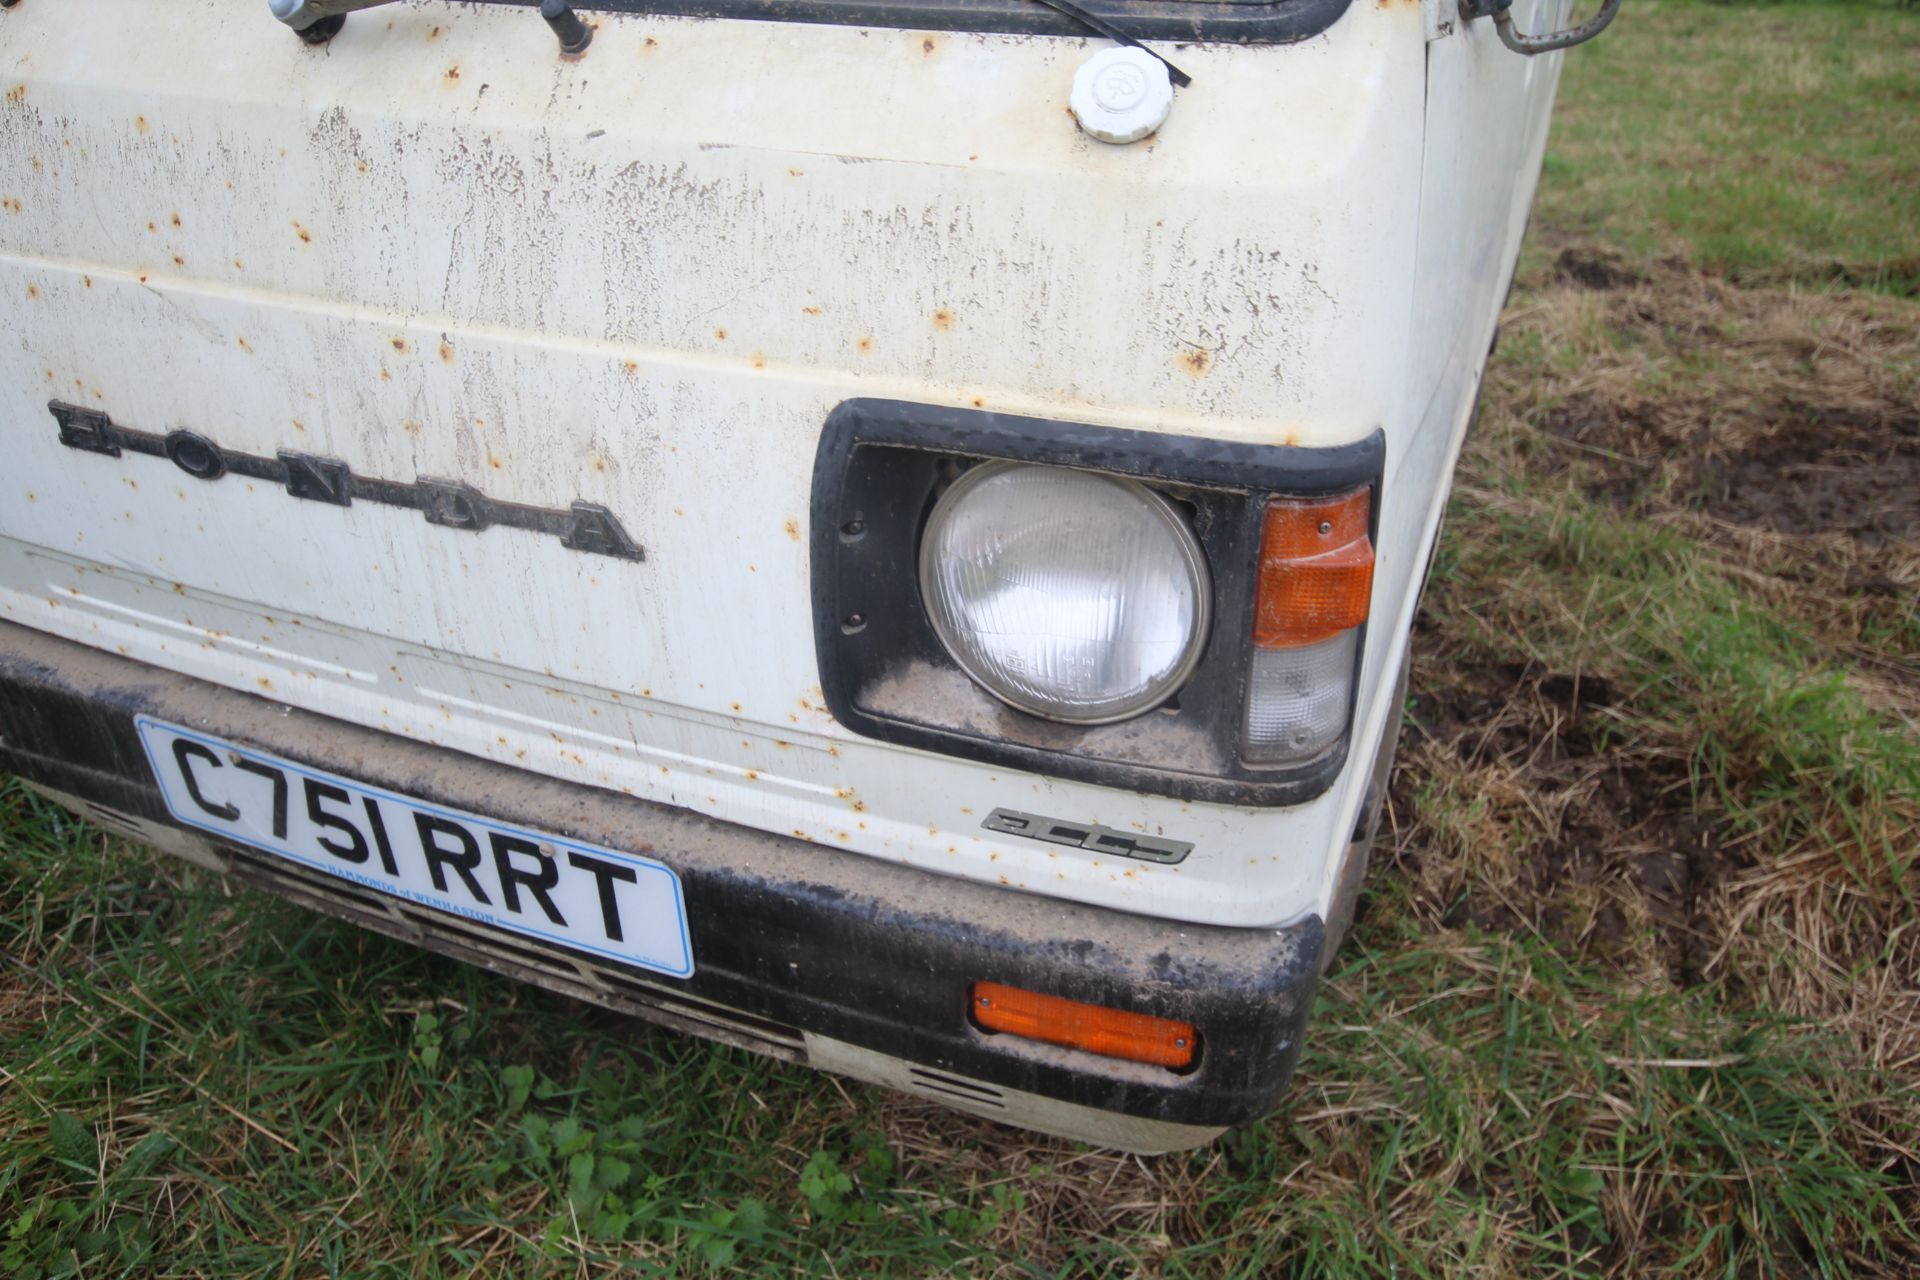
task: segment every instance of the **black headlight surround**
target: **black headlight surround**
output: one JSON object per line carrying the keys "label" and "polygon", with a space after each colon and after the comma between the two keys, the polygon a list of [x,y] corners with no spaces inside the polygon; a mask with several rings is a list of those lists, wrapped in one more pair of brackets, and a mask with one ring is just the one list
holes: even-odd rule
{"label": "black headlight surround", "polygon": [[[816,455],[811,503],[811,569],[816,650],[826,708],[848,729],[874,739],[1051,776],[1194,801],[1262,806],[1298,804],[1327,790],[1345,762],[1346,741],[1305,765],[1284,769],[1245,767],[1237,758],[1251,641],[1254,580],[1265,500],[1273,494],[1316,495],[1372,485],[1376,527],[1386,438],[1380,430],[1353,444],[1318,448],[1247,444],[886,400],[855,399],[838,405],[827,419]],[[992,459],[1076,468],[1141,481],[1185,507],[1210,569],[1214,594],[1211,626],[1199,665],[1169,705],[1111,726],[1071,726],[1016,711],[978,687],[959,669],[935,635],[919,598],[917,554],[925,519],[944,482],[965,467]]]}

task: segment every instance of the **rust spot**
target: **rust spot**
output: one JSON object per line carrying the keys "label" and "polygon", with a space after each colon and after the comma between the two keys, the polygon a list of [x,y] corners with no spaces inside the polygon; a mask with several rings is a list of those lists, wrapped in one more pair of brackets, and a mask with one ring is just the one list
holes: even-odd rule
{"label": "rust spot", "polygon": [[144,135],[150,132],[151,127],[144,115],[137,115],[135,125],[138,132]]}
{"label": "rust spot", "polygon": [[804,176],[804,170],[796,168],[789,168],[787,171],[790,177],[797,177]]}
{"label": "rust spot", "polygon": [[490,454],[488,458],[489,466],[493,469],[503,469],[504,465],[502,461],[496,456]]}
{"label": "rust spot", "polygon": [[874,349],[874,339],[870,336],[863,336],[857,341],[856,346],[858,350],[862,355],[871,354]]}
{"label": "rust spot", "polygon": [[179,267],[184,267],[186,263],[184,256],[176,254],[172,259],[175,265]]}
{"label": "rust spot", "polygon": [[148,283],[149,277],[148,273],[143,272],[138,274],[137,279],[138,282],[144,285]]}
{"label": "rust spot", "polygon": [[440,359],[444,362],[450,364],[454,362],[455,358],[455,353],[450,344],[443,341],[440,345],[439,350]]}
{"label": "rust spot", "polygon": [[[426,38],[429,41],[436,39],[442,34],[442,27],[436,25],[430,28]],[[505,740],[502,739],[503,746]]]}
{"label": "rust spot", "polygon": [[235,269],[239,271],[244,271],[245,269],[243,261],[238,258],[234,259],[232,264]]}
{"label": "rust spot", "polygon": [[236,343],[243,351],[250,355],[254,354],[254,349],[247,339],[241,335],[236,335]]}
{"label": "rust spot", "polygon": [[183,224],[181,216],[177,211],[170,215],[170,225],[176,228],[181,228]]}
{"label": "rust spot", "polygon": [[296,431],[302,433],[306,432],[306,427],[302,421],[297,419],[292,419],[291,424]]}
{"label": "rust spot", "polygon": [[866,808],[864,801],[858,800],[853,800],[851,807],[855,812],[864,812]]}
{"label": "rust spot", "polygon": [[636,374],[639,367],[638,362],[633,360],[626,360],[623,363],[624,372],[630,375]]}
{"label": "rust spot", "polygon": [[760,775],[757,770],[749,769],[744,772],[745,778],[750,781],[758,780]]}
{"label": "rust spot", "polygon": [[651,50],[658,47],[658,41],[654,38],[649,36],[644,38],[643,43],[643,50]]}
{"label": "rust spot", "polygon": [[933,38],[927,37],[922,39],[921,46],[923,57],[930,55],[937,49],[937,43]]}
{"label": "rust spot", "polygon": [[799,526],[796,519],[787,519],[784,524],[784,529],[788,537],[793,541],[797,542],[801,540],[801,536]]}
{"label": "rust spot", "polygon": [[1194,377],[1206,376],[1210,368],[1212,361],[1211,353],[1201,348],[1192,348],[1180,354],[1177,361],[1183,369]]}
{"label": "rust spot", "polygon": [[816,305],[802,308],[803,314],[814,317],[816,317],[822,314],[822,309]]}
{"label": "rust spot", "polygon": [[378,377],[383,381],[391,381],[391,373],[383,366],[379,371]]}
{"label": "rust spot", "polygon": [[409,344],[405,338],[397,336],[392,339],[390,344],[393,350],[401,354],[407,354],[410,349]]}
{"label": "rust spot", "polygon": [[977,408],[984,408],[986,402],[984,397],[976,396],[972,398],[972,405]]}
{"label": "rust spot", "polygon": [[37,285],[29,284],[27,288],[27,294],[30,299],[38,299],[40,295]]}
{"label": "rust spot", "polygon": [[0,205],[10,214],[20,214],[23,210],[22,202],[18,198],[8,197],[0,200]]}
{"label": "rust spot", "polygon": [[158,228],[155,222],[150,221],[147,225],[147,230],[151,233],[157,233]]}
{"label": "rust spot", "polygon": [[752,367],[757,370],[764,370],[767,365],[767,358],[764,353],[755,352],[752,358]]}
{"label": "rust spot", "polygon": [[370,168],[369,164],[364,159],[357,162],[357,170],[363,174],[369,172]]}
{"label": "rust spot", "polygon": [[450,87],[459,81],[461,73],[459,64],[454,64],[444,73],[443,84]]}
{"label": "rust spot", "polygon": [[742,712],[742,705],[736,701],[729,704],[732,710],[736,713]]}
{"label": "rust spot", "polygon": [[82,279],[84,288],[91,289],[93,285],[90,275],[83,275]]}
{"label": "rust spot", "polygon": [[176,582],[171,585],[173,593],[184,596],[186,593],[183,583]]}
{"label": "rust spot", "polygon": [[23,102],[27,95],[28,89],[26,84],[21,83],[10,89],[6,95],[6,101],[13,103]]}
{"label": "rust spot", "polygon": [[727,330],[723,327],[714,329],[714,336],[716,340],[724,341],[728,338]]}
{"label": "rust spot", "polygon": [[272,682],[267,677],[258,677],[256,683],[264,690],[271,690],[273,687]]}
{"label": "rust spot", "polygon": [[951,329],[953,322],[953,313],[944,307],[933,311],[932,322],[937,329],[946,330]]}
{"label": "rust spot", "polygon": [[302,225],[298,220],[294,220],[291,224],[300,239],[303,243],[311,243],[313,239],[311,232]]}
{"label": "rust spot", "polygon": [[595,471],[605,473],[607,466],[605,459],[596,457],[593,461],[593,467]]}

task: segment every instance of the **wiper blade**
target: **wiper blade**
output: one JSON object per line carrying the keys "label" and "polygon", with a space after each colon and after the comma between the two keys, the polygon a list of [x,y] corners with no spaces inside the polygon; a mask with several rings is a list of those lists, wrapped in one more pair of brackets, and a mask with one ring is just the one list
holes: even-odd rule
{"label": "wiper blade", "polygon": [[1140,49],[1165,65],[1173,85],[1186,88],[1192,83],[1191,77],[1160,54],[1106,19],[1092,13],[1071,0],[1035,0],[1061,13],[1097,33],[1120,44]]}

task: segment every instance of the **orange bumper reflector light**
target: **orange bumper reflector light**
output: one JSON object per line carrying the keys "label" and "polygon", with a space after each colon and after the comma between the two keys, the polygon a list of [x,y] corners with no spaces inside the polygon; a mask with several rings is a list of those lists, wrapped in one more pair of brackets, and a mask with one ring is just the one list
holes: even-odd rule
{"label": "orange bumper reflector light", "polygon": [[1049,996],[982,980],[973,984],[970,994],[971,1011],[976,1023],[984,1029],[1109,1056],[1176,1069],[1190,1067],[1196,1055],[1196,1035],[1192,1024]]}
{"label": "orange bumper reflector light", "polygon": [[1368,533],[1371,491],[1365,487],[1339,496],[1306,499],[1280,498],[1268,502],[1258,572],[1253,643],[1266,648],[1301,646],[1325,640],[1364,622],[1368,616],[1375,557]]}

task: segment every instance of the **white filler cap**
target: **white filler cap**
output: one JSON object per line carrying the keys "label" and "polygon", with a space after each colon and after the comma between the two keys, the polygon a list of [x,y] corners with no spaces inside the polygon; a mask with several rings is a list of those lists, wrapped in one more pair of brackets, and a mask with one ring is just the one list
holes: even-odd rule
{"label": "white filler cap", "polygon": [[1142,49],[1127,46],[1105,49],[1086,61],[1075,74],[1070,101],[1071,109],[1082,129],[1093,138],[1107,143],[1122,144],[1138,141],[1160,128],[1170,112],[1174,90],[1165,64]]}

